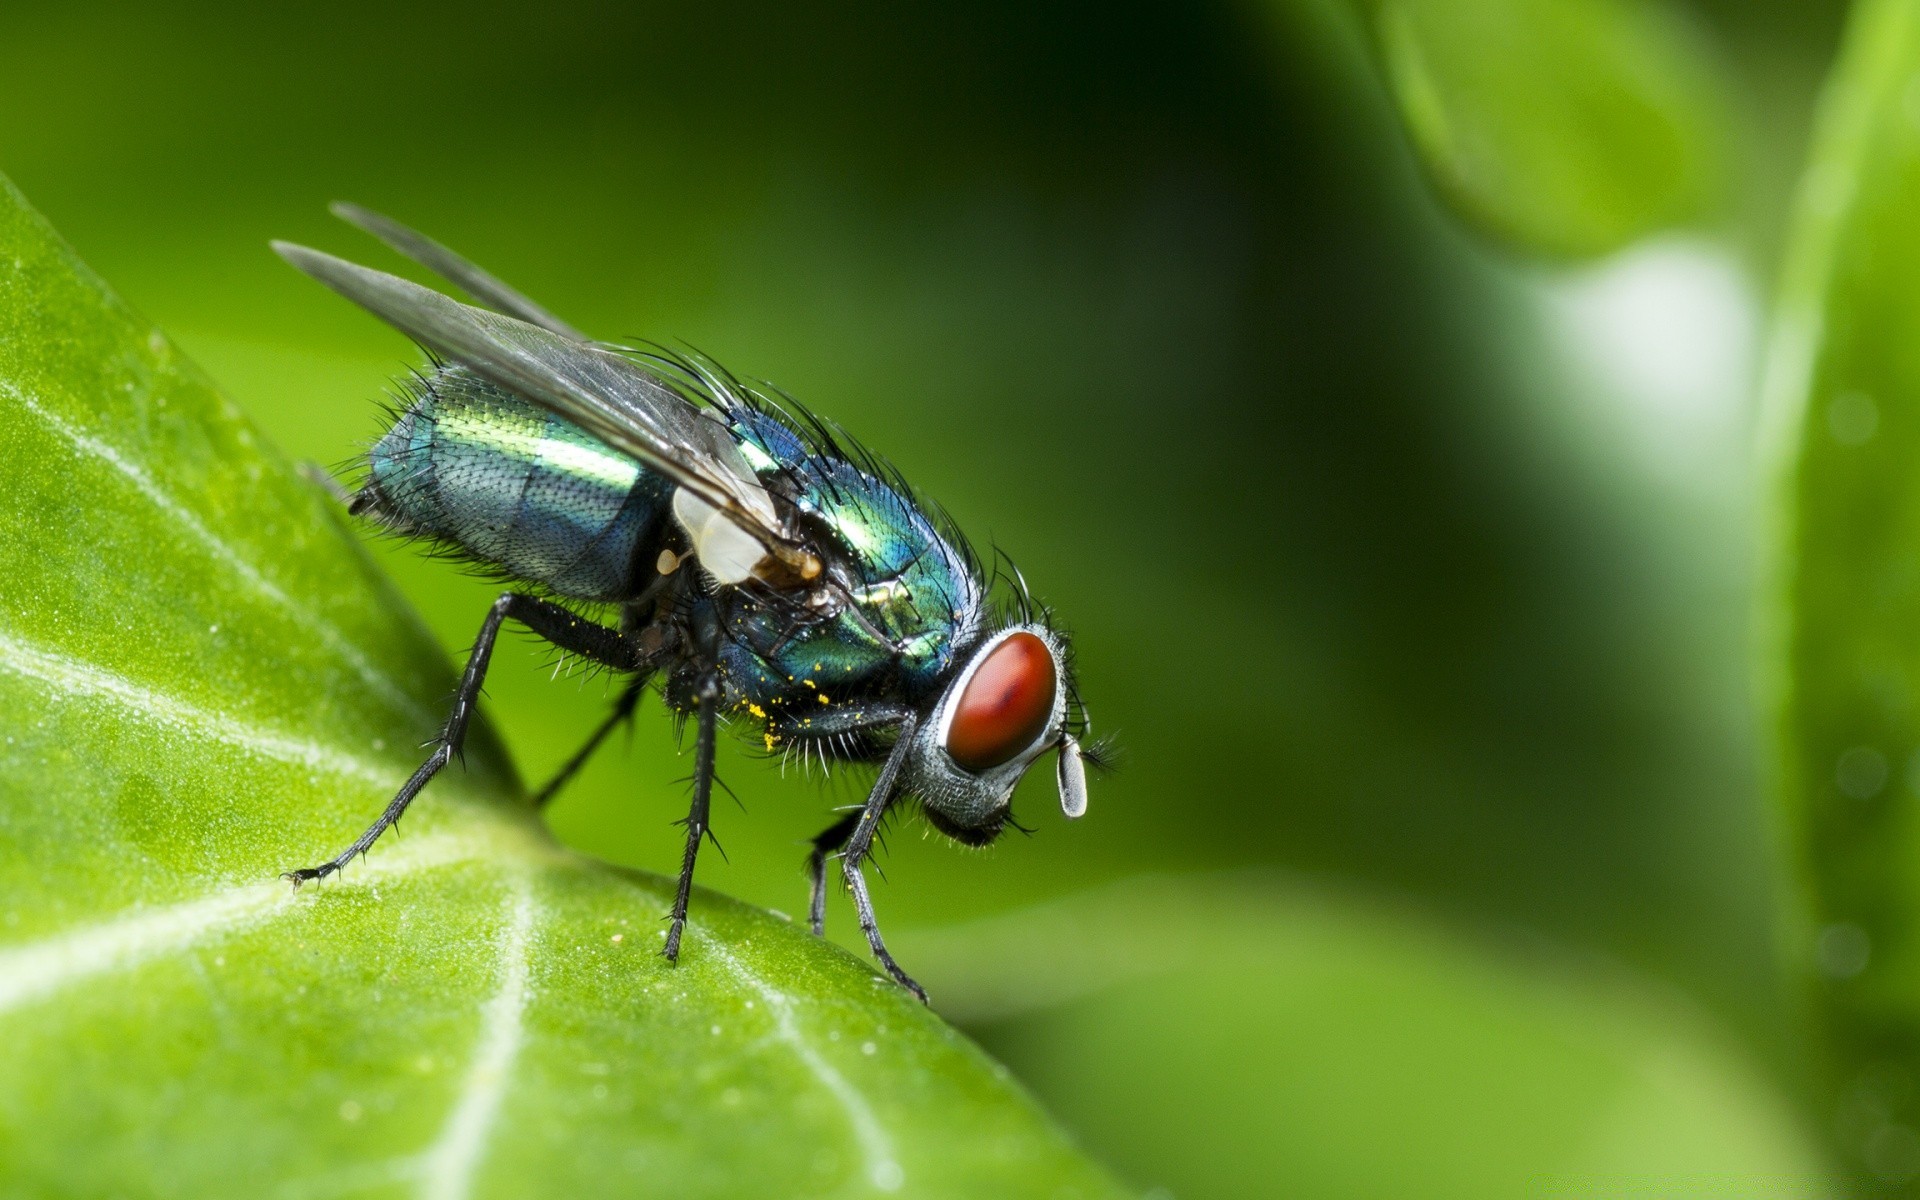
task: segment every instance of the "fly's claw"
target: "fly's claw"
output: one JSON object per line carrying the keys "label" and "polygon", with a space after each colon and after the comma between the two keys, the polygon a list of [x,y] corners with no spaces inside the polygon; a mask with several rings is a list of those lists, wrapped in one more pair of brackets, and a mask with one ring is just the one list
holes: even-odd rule
{"label": "fly's claw", "polygon": [[302,868],[282,873],[281,878],[291,883],[296,894],[306,882],[324,880],[335,868],[330,865],[314,868]]}

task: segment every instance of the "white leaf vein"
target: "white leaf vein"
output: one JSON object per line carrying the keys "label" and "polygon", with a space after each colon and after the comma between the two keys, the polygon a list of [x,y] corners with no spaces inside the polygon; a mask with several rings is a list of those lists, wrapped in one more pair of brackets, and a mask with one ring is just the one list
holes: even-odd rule
{"label": "white leaf vein", "polygon": [[199,516],[168,493],[143,468],[110,445],[78,429],[15,386],[0,379],[0,389],[83,455],[100,461],[128,480],[135,490],[203,546],[263,598],[288,612],[301,626],[309,630],[391,706],[422,725],[430,725],[436,718],[376,665],[334,625],[303,602],[288,594],[206,525]]}
{"label": "white leaf vein", "polygon": [[468,1197],[504,1097],[509,1076],[524,1039],[523,1018],[529,997],[529,940],[536,917],[536,905],[527,871],[514,871],[506,919],[499,940],[500,984],[484,1007],[478,1046],[456,1103],[433,1144],[426,1150],[419,1194],[423,1200],[464,1200]]}
{"label": "white leaf vein", "polygon": [[906,1180],[890,1139],[865,1096],[805,1038],[795,1018],[793,997],[769,985],[715,938],[707,937],[702,944],[741,983],[758,995],[774,1019],[776,1038],[786,1045],[842,1107],[860,1147],[868,1180],[880,1191],[892,1192],[900,1190]]}
{"label": "white leaf vein", "polygon": [[[288,911],[298,903],[291,888],[281,880],[232,887],[198,899],[134,911],[28,943],[0,948],[0,1014],[45,998],[66,987],[104,973],[129,969],[168,953],[181,951],[212,935],[243,931]],[[489,851],[484,840],[453,834],[436,834],[414,840],[377,859],[369,860],[363,869],[333,886],[358,888],[378,880],[471,859]]]}
{"label": "white leaf vein", "polygon": [[63,700],[77,694],[115,704],[146,723],[177,734],[222,742],[263,758],[293,764],[331,775],[390,788],[394,781],[394,769],[314,740],[289,736],[209,711],[146,687],[90,663],[63,656],[0,631],[0,671],[38,681],[57,690]]}

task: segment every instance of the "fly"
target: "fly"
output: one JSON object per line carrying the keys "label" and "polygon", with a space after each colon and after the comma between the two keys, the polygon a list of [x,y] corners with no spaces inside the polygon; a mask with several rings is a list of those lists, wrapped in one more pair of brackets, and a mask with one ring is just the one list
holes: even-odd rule
{"label": "fly", "polygon": [[[560,649],[620,673],[626,681],[612,712],[534,800],[544,806],[654,685],[672,710],[696,726],[685,846],[662,954],[677,961],[699,847],[708,838],[716,740],[722,721],[751,729],[766,750],[875,764],[879,772],[865,802],[815,836],[806,863],[811,931],[823,933],[827,861],[836,851],[871,952],[891,976],[924,1002],[926,993],[890,956],[879,931],[862,869],[883,821],[895,807],[916,802],[934,828],[969,846],[991,843],[1011,821],[1010,796],[1030,766],[1053,751],[1060,804],[1069,819],[1086,812],[1087,719],[1075,691],[1067,640],[1015,579],[1013,608],[1002,610],[977,556],[894,472],[827,423],[695,356],[597,343],[472,263],[401,224],[353,205],[333,212],[454,284],[481,306],[298,245],[273,243],[282,258],[415,339],[433,359],[409,385],[410,403],[369,451],[349,511],[392,531],[425,539],[517,582],[493,603],[467,661],[450,712],[427,757],[368,829],[330,861],[286,873],[295,886],[338,872],[400,818],[426,783],[460,752],[502,623],[513,620]],[[616,622],[593,620],[582,609],[611,606]]]}

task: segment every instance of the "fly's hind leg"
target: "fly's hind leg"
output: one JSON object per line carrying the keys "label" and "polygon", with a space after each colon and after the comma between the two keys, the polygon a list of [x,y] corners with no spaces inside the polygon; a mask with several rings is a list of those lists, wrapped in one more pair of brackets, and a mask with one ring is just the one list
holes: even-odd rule
{"label": "fly's hind leg", "polygon": [[808,913],[810,929],[815,936],[823,936],[826,899],[826,863],[828,856],[845,845],[859,823],[862,815],[858,809],[849,813],[814,837],[806,863],[810,892]]}
{"label": "fly's hind leg", "polygon": [[499,596],[485,619],[458,686],[450,716],[431,745],[430,755],[406,782],[374,823],[338,855],[320,865],[287,872],[283,877],[298,887],[307,881],[325,879],[368,850],[380,835],[399,820],[415,797],[452,758],[460,754],[501,626],[509,617],[556,646],[621,671],[641,670],[648,666],[635,646],[618,631],[585,620],[562,606],[531,595],[510,592]]}
{"label": "fly's hind leg", "polygon": [[603,742],[616,728],[631,720],[648,680],[648,676],[640,675],[629,682],[616,702],[612,711],[581,747],[531,799],[535,808],[544,808],[587,762]]}

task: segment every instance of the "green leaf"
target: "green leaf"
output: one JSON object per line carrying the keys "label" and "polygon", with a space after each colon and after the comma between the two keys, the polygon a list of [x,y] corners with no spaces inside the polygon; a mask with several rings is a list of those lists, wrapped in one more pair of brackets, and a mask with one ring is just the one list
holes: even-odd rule
{"label": "green leaf", "polygon": [[1857,9],[1823,106],[1782,283],[1766,385],[1780,472],[1780,543],[1769,661],[1780,712],[1780,792],[1810,911],[1796,960],[1827,1038],[1827,1121],[1850,1164],[1883,1181],[1908,1182],[1920,1172],[1920,944],[1913,932],[1920,899],[1920,220],[1920,5],[1912,0],[1873,0]]}
{"label": "green leaf", "polygon": [[1117,1191],[983,1054],[859,960],[771,915],[702,893],[678,968],[657,956],[667,883],[572,856],[545,837],[489,737],[476,740],[471,770],[433,784],[404,831],[338,883],[294,894],[275,875],[334,851],[361,828],[409,771],[452,681],[446,665],[331,512],[198,373],[89,274],[4,181],[0,181],[0,496],[0,1020],[0,1190],[12,1195],[336,1196],[864,1195],[1106,1196]]}
{"label": "green leaf", "polygon": [[1648,0],[1357,0],[1368,22],[1377,56],[1408,135],[1435,189],[1465,221],[1520,249],[1556,257],[1602,254],[1662,228],[1695,220],[1710,212],[1725,192],[1727,106],[1715,66],[1674,13]]}
{"label": "green leaf", "polygon": [[[900,939],[959,1019],[969,1020],[1090,1142],[1135,1178],[1186,1198],[1287,1194],[1316,1198],[1441,1197],[1833,1197],[1831,1174],[1791,1103],[1726,1033],[1676,994],[1623,968],[1535,943],[1471,935],[1454,922],[1329,882],[1264,871],[1136,879],[1068,899]],[[1178,1038],[1141,1037],[1140,1030],[1180,1029]]]}

